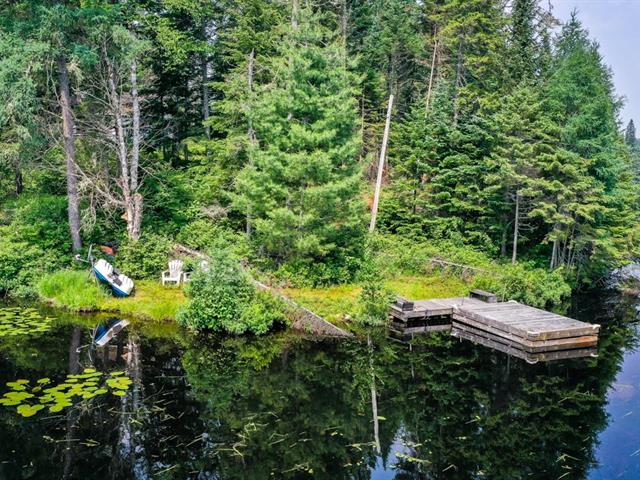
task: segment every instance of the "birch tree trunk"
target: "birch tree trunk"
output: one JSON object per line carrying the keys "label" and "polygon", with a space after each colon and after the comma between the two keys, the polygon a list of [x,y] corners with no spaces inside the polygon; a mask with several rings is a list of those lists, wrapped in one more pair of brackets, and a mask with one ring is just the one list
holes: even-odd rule
{"label": "birch tree trunk", "polygon": [[132,203],[132,209],[133,217],[128,220],[128,232],[131,238],[136,240],[140,238],[143,209],[143,196],[138,192],[139,186],[139,161],[141,137],[140,126],[140,110],[137,77],[137,63],[135,58],[132,63],[130,76],[131,84],[132,110],[132,146],[130,164],[130,191],[133,192]]}
{"label": "birch tree trunk", "polygon": [[[255,53],[255,49],[252,49],[248,57],[247,76],[247,89],[250,98],[253,90],[254,67]],[[248,120],[248,131],[247,131],[249,143],[250,145],[255,142],[256,138],[251,117],[249,115]],[[246,226],[246,233],[247,239],[251,237],[252,232],[251,211],[247,211]],[[251,160],[249,160],[250,164]]]}
{"label": "birch tree trunk", "polygon": [[66,165],[67,196],[68,200],[68,218],[73,251],[79,251],[82,247],[82,243],[80,233],[80,220],[78,190],[78,175],[76,163],[75,132],[75,124],[71,108],[71,104],[68,73],[66,58],[61,55],[58,59],[59,93],[59,103],[61,110],[63,125],[63,134]]}
{"label": "birch tree trunk", "polygon": [[433,83],[435,72],[436,61],[438,45],[437,35],[437,31],[434,31],[434,44],[431,64],[431,68],[429,77],[427,93],[426,100],[426,111],[429,111],[430,103],[432,92]]}
{"label": "birch tree trunk", "polygon": [[517,259],[517,248],[519,231],[520,215],[520,196],[519,192],[516,192],[515,212],[514,223],[513,243],[512,252],[512,263],[516,263]]}
{"label": "birch tree trunk", "polygon": [[[200,62],[201,66],[202,86],[201,84],[202,107],[202,114],[206,139],[211,139],[210,128],[208,124],[210,114],[210,100],[208,84],[208,78],[209,80],[208,72],[209,64],[206,52],[201,54]],[[205,42],[208,43],[208,38],[207,33],[206,22],[204,22],[202,26],[202,36]]]}
{"label": "birch tree trunk", "polygon": [[462,70],[464,43],[464,35],[460,39],[457,56],[456,70],[455,89],[453,103],[453,124],[456,128],[458,124],[459,110],[458,105],[459,91],[462,85]]}

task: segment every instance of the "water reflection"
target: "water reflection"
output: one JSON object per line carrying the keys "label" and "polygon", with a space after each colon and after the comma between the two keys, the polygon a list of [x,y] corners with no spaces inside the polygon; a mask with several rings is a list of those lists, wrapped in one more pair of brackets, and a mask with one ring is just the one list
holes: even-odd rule
{"label": "water reflection", "polygon": [[[634,346],[634,306],[617,303],[598,322],[603,324],[598,356],[531,365],[503,353],[451,337],[447,332],[433,333],[404,344],[373,334],[362,341],[311,342],[285,333],[264,339],[193,337],[145,330],[131,324],[92,359],[104,370],[123,369],[134,382],[123,397],[104,396],[56,416],[22,419],[9,409],[0,408],[0,478],[76,478],[251,479],[290,478],[365,479],[371,478],[490,479],[612,478],[637,478],[639,470],[632,442],[640,440],[640,423],[636,418],[638,376],[620,375],[615,390],[609,390],[622,364],[624,352]],[[77,347],[91,341],[91,329],[69,318],[57,323],[47,337],[15,338],[0,342],[0,382],[46,376],[58,380],[91,360]],[[631,422],[634,435],[624,435],[622,426]],[[613,426],[602,434],[610,413]],[[627,461],[616,454],[624,444]],[[607,411],[607,398],[615,408]]]}

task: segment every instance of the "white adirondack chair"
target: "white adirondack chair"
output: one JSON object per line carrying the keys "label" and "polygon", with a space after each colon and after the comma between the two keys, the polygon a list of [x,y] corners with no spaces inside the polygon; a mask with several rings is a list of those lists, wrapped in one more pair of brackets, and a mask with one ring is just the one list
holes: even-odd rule
{"label": "white adirondack chair", "polygon": [[[201,271],[207,272],[209,269],[209,265],[208,261],[204,260],[203,260],[199,262],[199,267]],[[190,281],[192,272],[184,272],[183,275],[183,282],[187,282]]]}
{"label": "white adirondack chair", "polygon": [[168,265],[170,270],[162,272],[162,285],[165,285],[167,283],[174,283],[177,285],[179,285],[183,278],[183,271],[182,273],[183,266],[183,262],[180,260],[171,260]]}

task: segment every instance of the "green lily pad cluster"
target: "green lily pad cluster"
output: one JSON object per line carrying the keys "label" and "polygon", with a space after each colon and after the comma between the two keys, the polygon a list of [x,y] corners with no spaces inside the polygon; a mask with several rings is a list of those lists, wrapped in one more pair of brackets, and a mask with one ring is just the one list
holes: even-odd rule
{"label": "green lily pad cluster", "polygon": [[30,417],[46,408],[51,413],[61,412],[64,408],[73,406],[74,401],[82,401],[89,400],[97,396],[110,393],[116,396],[123,396],[133,381],[121,371],[108,373],[96,371],[92,368],[87,368],[80,374],[69,374],[63,382],[54,386],[49,378],[40,378],[33,385],[29,380],[19,379],[5,385],[11,390],[0,398],[0,405],[9,406],[15,406],[17,413],[25,417]]}
{"label": "green lily pad cluster", "polygon": [[4,337],[42,333],[49,330],[53,319],[49,317],[43,317],[37,310],[32,308],[10,307],[0,308],[0,338]]}

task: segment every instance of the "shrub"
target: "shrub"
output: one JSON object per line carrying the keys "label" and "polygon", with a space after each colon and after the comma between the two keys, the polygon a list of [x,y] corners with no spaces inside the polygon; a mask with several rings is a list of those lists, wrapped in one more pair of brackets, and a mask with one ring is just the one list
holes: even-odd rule
{"label": "shrub", "polygon": [[142,237],[139,241],[127,239],[120,247],[117,258],[117,267],[125,273],[126,275],[136,279],[158,279],[162,271],[167,269],[169,254],[172,247],[172,242],[165,237],[152,234],[142,235]]}
{"label": "shrub", "polygon": [[176,239],[177,242],[196,250],[204,251],[208,251],[212,249],[231,249],[237,254],[242,254],[247,249],[244,235],[238,234],[211,221],[201,219],[191,222],[182,228]]}
{"label": "shrub", "polygon": [[384,276],[378,263],[371,240],[367,246],[361,269],[359,273],[360,284],[362,289],[359,296],[357,321],[367,325],[381,325],[385,324],[388,317],[390,303],[393,301],[393,295],[391,291],[385,287]]}
{"label": "shrub", "polygon": [[64,252],[70,251],[71,246],[67,214],[67,201],[65,196],[44,195],[34,196],[25,195],[18,198],[15,202],[11,202],[6,206],[9,216],[11,229],[8,233],[15,238],[46,250],[51,249]]}
{"label": "shrub", "polygon": [[94,282],[87,271],[64,270],[45,275],[37,284],[37,290],[39,295],[44,299],[52,299],[57,305],[62,305],[71,310],[76,310],[95,309],[108,297],[107,293]]}
{"label": "shrub", "polygon": [[550,271],[520,263],[501,265],[498,272],[490,274],[483,274],[476,277],[472,286],[496,293],[499,297],[505,300],[515,300],[535,307],[556,306],[561,304],[571,293],[571,287],[565,279],[561,269]]}
{"label": "shrub", "polygon": [[198,270],[184,289],[189,301],[178,311],[177,319],[180,324],[194,329],[220,331],[236,334],[248,333],[262,334],[267,332],[273,324],[284,320],[284,312],[282,306],[267,293],[258,293],[249,276],[242,268],[236,257],[227,250],[212,251],[212,259],[206,271]]}
{"label": "shrub", "polygon": [[60,262],[52,251],[46,251],[35,245],[31,245],[25,242],[13,240],[7,232],[7,227],[0,228],[0,293],[9,293],[15,297],[26,297],[35,296],[36,292],[34,286],[35,282],[46,272],[54,270]]}

